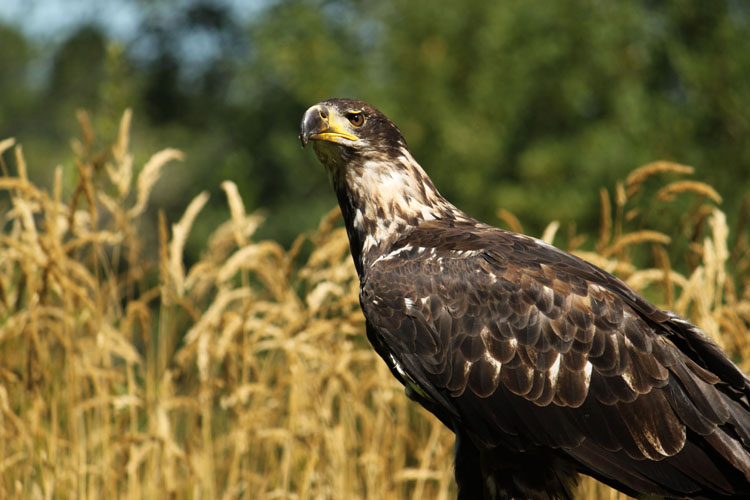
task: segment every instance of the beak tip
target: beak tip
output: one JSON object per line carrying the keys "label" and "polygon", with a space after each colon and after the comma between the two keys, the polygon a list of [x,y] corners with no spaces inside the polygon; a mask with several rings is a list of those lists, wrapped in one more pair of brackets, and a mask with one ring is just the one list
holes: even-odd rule
{"label": "beak tip", "polygon": [[320,121],[317,105],[308,109],[303,116],[300,126],[300,131],[299,138],[303,149],[307,146],[310,137],[319,126],[319,121]]}

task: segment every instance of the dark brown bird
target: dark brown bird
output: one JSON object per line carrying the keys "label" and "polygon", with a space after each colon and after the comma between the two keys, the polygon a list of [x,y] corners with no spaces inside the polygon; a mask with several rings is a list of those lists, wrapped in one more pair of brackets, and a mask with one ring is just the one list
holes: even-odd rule
{"label": "dark brown bird", "polygon": [[587,262],[536,239],[496,228],[471,218],[441,196],[409,150],[399,130],[383,113],[361,101],[333,98],[309,108],[303,117],[300,136],[303,146],[313,140],[315,153],[328,171],[344,217],[353,259],[361,282],[360,299],[371,343],[412,397],[442,421],[456,434],[455,473],[460,499],[572,499],[579,472],[588,475],[632,496],[655,494],[671,498],[750,499],[750,380],[702,330],[668,311],[657,308],[616,277]]}

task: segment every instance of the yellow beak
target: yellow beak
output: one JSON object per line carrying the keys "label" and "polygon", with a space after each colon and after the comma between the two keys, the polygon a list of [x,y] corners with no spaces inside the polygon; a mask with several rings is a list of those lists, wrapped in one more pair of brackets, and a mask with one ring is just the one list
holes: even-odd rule
{"label": "yellow beak", "polygon": [[340,140],[355,141],[360,140],[356,136],[349,133],[345,130],[346,125],[344,119],[334,112],[322,105],[314,105],[306,111],[302,120],[300,138],[303,147],[306,146],[309,140],[319,140],[337,143],[344,143]]}

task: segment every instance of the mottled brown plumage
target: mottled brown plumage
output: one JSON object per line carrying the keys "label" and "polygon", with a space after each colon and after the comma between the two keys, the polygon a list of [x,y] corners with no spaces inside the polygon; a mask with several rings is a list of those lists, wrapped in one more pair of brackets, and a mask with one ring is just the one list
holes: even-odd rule
{"label": "mottled brown plumage", "polygon": [[630,495],[655,494],[678,498],[750,498],[750,381],[700,329],[646,301],[622,281],[591,264],[536,239],[495,228],[470,218],[443,198],[409,152],[398,128],[376,109],[360,101],[333,98],[310,108],[303,119],[301,138],[304,146],[311,139],[319,159],[327,167],[342,210],[361,287],[360,298],[369,340],[410,394],[456,433],[456,474],[460,499],[571,499],[578,472],[588,474]]}

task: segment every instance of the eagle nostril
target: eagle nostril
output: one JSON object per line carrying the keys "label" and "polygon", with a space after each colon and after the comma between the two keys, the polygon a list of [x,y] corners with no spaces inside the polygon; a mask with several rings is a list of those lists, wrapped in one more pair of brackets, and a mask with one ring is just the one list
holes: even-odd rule
{"label": "eagle nostril", "polygon": [[327,119],[328,115],[326,111],[324,110],[320,110],[319,113],[320,118],[325,119],[323,120]]}

